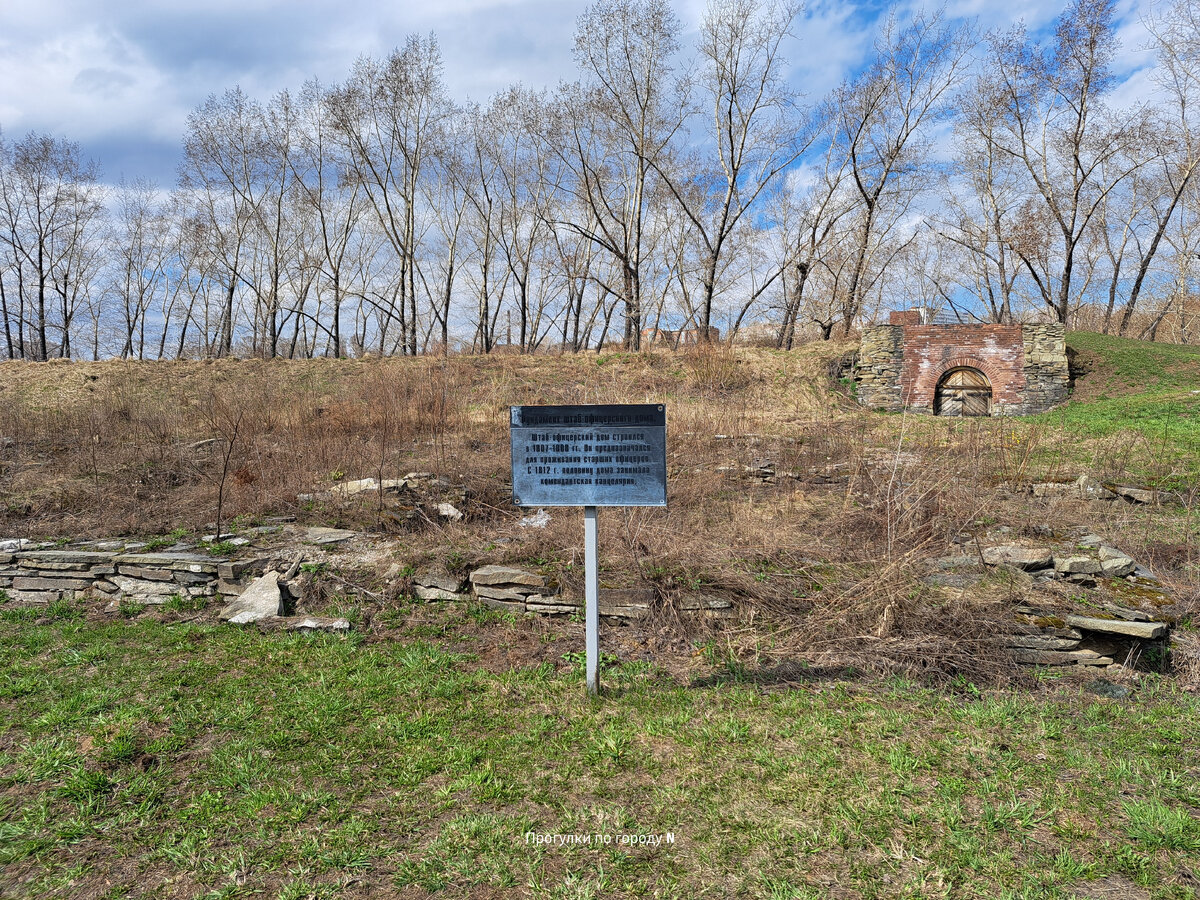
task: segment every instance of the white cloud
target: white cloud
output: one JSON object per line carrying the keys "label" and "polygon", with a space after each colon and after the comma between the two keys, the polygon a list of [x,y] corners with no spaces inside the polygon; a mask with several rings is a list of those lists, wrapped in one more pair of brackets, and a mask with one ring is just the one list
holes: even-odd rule
{"label": "white cloud", "polygon": [[[170,180],[187,114],[207,96],[237,85],[261,100],[315,76],[327,84],[343,79],[357,56],[385,54],[411,34],[436,32],[442,49],[448,90],[454,98],[481,100],[517,81],[538,89],[575,77],[571,56],[574,22],[587,0],[444,0],[438,2],[382,4],[351,0],[337,6],[325,0],[111,0],[46,0],[6,3],[0,41],[0,126],[10,138],[31,130],[46,131],[81,142],[89,153],[103,147],[105,170],[137,175],[137,166],[157,159],[156,177]],[[793,83],[814,103],[863,65],[871,51],[882,6],[831,0],[811,0],[796,22],[796,40],[787,50]],[[981,29],[1006,26],[1023,17],[1032,30],[1045,28],[1062,10],[1030,0],[949,0],[947,16],[977,17]],[[1145,91],[1144,68],[1149,62],[1139,16],[1150,0],[1120,0],[1121,73],[1135,76],[1120,92],[1122,99]],[[685,54],[693,44],[707,0],[676,0],[676,11],[685,29],[681,39]],[[921,0],[904,0],[909,13]]]}

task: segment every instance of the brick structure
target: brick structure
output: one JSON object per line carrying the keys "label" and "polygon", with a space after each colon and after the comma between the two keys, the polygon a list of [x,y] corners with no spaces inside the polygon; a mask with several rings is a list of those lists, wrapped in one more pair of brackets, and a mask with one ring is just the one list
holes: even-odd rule
{"label": "brick structure", "polygon": [[949,415],[1020,415],[1041,412],[1066,400],[1068,391],[1068,371],[1064,327],[1060,324],[1012,325],[976,324],[927,324],[923,310],[892,312],[889,324],[865,328],[855,371],[859,402],[867,407]]}

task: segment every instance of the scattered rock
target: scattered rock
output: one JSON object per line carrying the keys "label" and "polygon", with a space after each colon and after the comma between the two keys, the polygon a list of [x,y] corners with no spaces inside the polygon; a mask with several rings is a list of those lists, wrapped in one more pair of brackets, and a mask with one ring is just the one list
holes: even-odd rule
{"label": "scattered rock", "polygon": [[546,586],[544,577],[536,573],[517,568],[497,565],[487,565],[475,570],[470,573],[470,580],[473,585],[522,585],[539,588]]}
{"label": "scattered rock", "polygon": [[551,519],[550,515],[546,509],[539,509],[534,515],[521,518],[518,522],[518,526],[524,528],[531,528],[544,529],[550,523]]}
{"label": "scattered rock", "polygon": [[406,479],[388,479],[378,480],[373,477],[342,482],[333,486],[329,493],[339,498],[347,498],[367,493],[378,493],[381,489],[384,494],[397,494],[406,488],[408,484]]}
{"label": "scattered rock", "polygon": [[348,619],[310,616],[300,617],[283,617],[279,619],[280,624],[285,630],[305,633],[320,632],[345,634],[351,630],[351,625]]}
{"label": "scattered rock", "polygon": [[323,527],[308,527],[305,531],[305,540],[309,543],[321,546],[339,543],[355,537],[355,532],[343,529]]}
{"label": "scattered rock", "polygon": [[1067,575],[1078,574],[1097,574],[1101,572],[1100,561],[1090,557],[1080,556],[1068,556],[1062,557],[1054,556],[1054,567],[1057,572]]}
{"label": "scattered rock", "polygon": [[414,585],[441,590],[448,593],[458,594],[466,590],[467,584],[465,579],[447,574],[435,572],[422,572],[413,577]]}
{"label": "scattered rock", "polygon": [[1102,485],[1099,481],[1087,474],[1081,474],[1073,486],[1078,497],[1083,500],[1112,500],[1117,496]]}
{"label": "scattered rock", "polygon": [[1126,501],[1134,503],[1151,504],[1157,502],[1158,498],[1158,492],[1154,490],[1124,485],[1111,485],[1112,492]]}
{"label": "scattered rock", "polygon": [[414,592],[419,599],[426,601],[461,601],[470,599],[469,594],[445,590],[437,587],[430,587],[418,584],[414,588]]}
{"label": "scattered rock", "polygon": [[219,614],[219,618],[234,624],[246,624],[281,615],[282,609],[282,599],[279,583],[279,572],[271,571],[258,578],[247,587],[238,598],[229,603]]}
{"label": "scattered rock", "polygon": [[1052,565],[1053,559],[1052,553],[1048,548],[1040,547],[1028,547],[1016,545],[1002,545],[982,549],[982,556],[985,563],[989,565],[1006,565],[1025,570],[1042,570]]}
{"label": "scattered rock", "polygon": [[464,518],[464,514],[454,506],[447,502],[439,502],[436,507],[437,513],[440,517],[448,519],[452,521],[460,521]]}

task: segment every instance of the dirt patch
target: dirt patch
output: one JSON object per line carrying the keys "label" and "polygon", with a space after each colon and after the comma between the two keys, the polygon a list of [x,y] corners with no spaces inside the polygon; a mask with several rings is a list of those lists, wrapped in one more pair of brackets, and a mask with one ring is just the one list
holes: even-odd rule
{"label": "dirt patch", "polygon": [[1122,875],[1112,875],[1105,878],[1091,881],[1071,889],[1069,896],[1076,900],[1149,900],[1151,895],[1148,891]]}

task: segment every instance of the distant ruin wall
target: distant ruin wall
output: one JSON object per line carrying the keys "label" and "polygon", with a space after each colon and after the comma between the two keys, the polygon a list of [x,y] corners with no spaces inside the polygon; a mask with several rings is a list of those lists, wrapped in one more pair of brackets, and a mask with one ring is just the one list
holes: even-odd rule
{"label": "distant ruin wall", "polygon": [[992,413],[996,415],[1037,413],[1060,403],[1067,399],[1068,377],[1064,327],[1060,324],[1018,325],[977,324],[920,325],[915,317],[893,314],[892,323],[865,328],[855,373],[860,404],[872,408],[932,413],[938,382],[948,370],[965,366],[980,370],[992,386]]}

